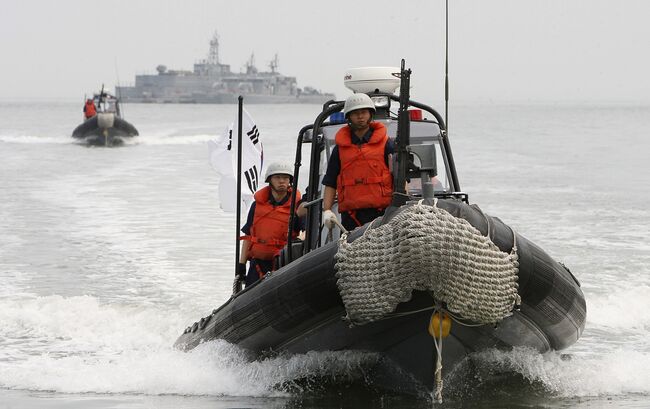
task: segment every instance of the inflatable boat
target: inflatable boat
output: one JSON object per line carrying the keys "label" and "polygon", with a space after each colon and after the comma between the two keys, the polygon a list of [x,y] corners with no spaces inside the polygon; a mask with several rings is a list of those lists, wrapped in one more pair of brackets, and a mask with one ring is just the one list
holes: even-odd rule
{"label": "inflatable boat", "polygon": [[[222,339],[251,351],[255,357],[274,353],[302,354],[311,351],[365,351],[377,358],[370,373],[372,383],[405,393],[435,393],[440,400],[443,381],[471,353],[489,348],[508,349],[521,346],[544,352],[566,348],[578,340],[586,323],[586,303],[578,281],[565,266],[497,218],[486,214],[461,191],[443,118],[437,111],[408,97],[410,70],[379,67],[353,70],[346,75],[348,88],[370,95],[376,107],[375,120],[385,124],[396,145],[395,187],[393,202],[383,216],[348,233],[340,226],[331,231],[322,225],[322,178],[337,130],[346,125],[340,113],[343,102],[328,101],[313,123],[302,128],[297,139],[295,185],[303,159],[302,146],[310,146],[305,240],[289,242],[277,258],[278,269],[232,297],[209,314],[186,328],[174,346],[187,351],[208,340]],[[391,113],[390,105],[399,103],[398,115]],[[392,94],[399,85],[400,96]]]}
{"label": "inflatable boat", "polygon": [[119,99],[102,89],[100,93],[93,96],[93,102],[96,109],[96,114],[88,118],[73,130],[72,137],[83,141],[90,145],[113,146],[122,144],[125,138],[131,138],[138,135],[138,131],[133,125],[122,118],[121,109]]}

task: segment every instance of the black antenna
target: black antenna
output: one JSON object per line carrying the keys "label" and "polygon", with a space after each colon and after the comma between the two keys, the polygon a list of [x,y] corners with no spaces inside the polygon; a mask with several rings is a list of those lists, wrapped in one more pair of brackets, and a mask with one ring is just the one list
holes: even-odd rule
{"label": "black antenna", "polygon": [[[100,90],[99,100],[97,106],[98,109],[101,109],[101,105],[104,99],[104,85],[102,82],[101,92]],[[104,105],[105,107],[105,104]]]}
{"label": "black antenna", "polygon": [[121,105],[121,85],[120,81],[117,61],[117,57],[115,57],[114,60],[115,69],[117,82],[116,91],[116,95],[117,99],[116,104],[117,115],[122,118],[124,117],[123,112],[123,108]]}
{"label": "black antenna", "polygon": [[446,0],[445,3],[445,133],[448,134],[449,125],[448,118],[448,112],[449,90],[448,65],[448,25],[448,0]]}
{"label": "black antenna", "polygon": [[405,68],[405,60],[402,58],[399,77],[400,81],[399,101],[400,105],[398,112],[397,134],[395,142],[395,148],[396,152],[395,159],[396,165],[393,170],[394,174],[394,188],[393,205],[400,206],[406,196],[406,189],[405,189],[407,173],[409,169],[409,154],[407,148],[410,142],[410,119],[408,110],[410,94],[410,80],[411,70]]}

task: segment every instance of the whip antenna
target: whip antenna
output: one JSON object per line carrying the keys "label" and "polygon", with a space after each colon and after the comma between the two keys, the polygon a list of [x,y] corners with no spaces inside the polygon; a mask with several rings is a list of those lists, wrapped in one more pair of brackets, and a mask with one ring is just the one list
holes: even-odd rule
{"label": "whip antenna", "polygon": [[449,89],[448,66],[448,25],[448,0],[445,0],[445,133],[448,134],[449,125],[448,118],[448,111]]}

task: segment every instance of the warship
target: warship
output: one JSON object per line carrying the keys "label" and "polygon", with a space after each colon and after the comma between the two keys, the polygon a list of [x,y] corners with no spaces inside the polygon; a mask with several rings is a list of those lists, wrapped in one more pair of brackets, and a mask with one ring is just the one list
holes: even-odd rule
{"label": "warship", "polygon": [[245,72],[232,72],[229,64],[221,64],[219,57],[219,38],[216,32],[211,40],[207,59],[201,60],[194,64],[193,71],[179,70],[168,70],[164,64],[156,67],[157,74],[148,74],[136,75],[134,86],[116,86],[116,92],[122,101],[142,103],[210,103],[221,104],[236,103],[239,95],[244,96],[247,104],[298,103],[307,103],[322,104],[335,98],[334,94],[323,93],[312,87],[306,86],[302,88],[298,87],[296,77],[286,76],[278,72],[278,60],[277,53],[269,65],[270,71],[259,71],[256,67],[253,53],[245,65]]}

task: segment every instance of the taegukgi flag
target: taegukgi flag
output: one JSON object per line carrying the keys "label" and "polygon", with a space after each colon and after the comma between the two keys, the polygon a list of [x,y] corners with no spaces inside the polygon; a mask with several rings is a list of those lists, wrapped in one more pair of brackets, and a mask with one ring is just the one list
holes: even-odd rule
{"label": "taegukgi flag", "polygon": [[[221,207],[226,212],[236,212],[236,195],[237,148],[238,120],[229,126],[224,135],[219,136],[213,140],[208,141],[210,163],[214,170],[222,176],[219,185],[219,195]],[[248,112],[244,108],[242,122],[242,186],[241,197],[243,202],[242,211],[245,217],[247,209],[252,202],[254,193],[258,190],[262,178],[263,156],[263,149],[258,128]]]}

